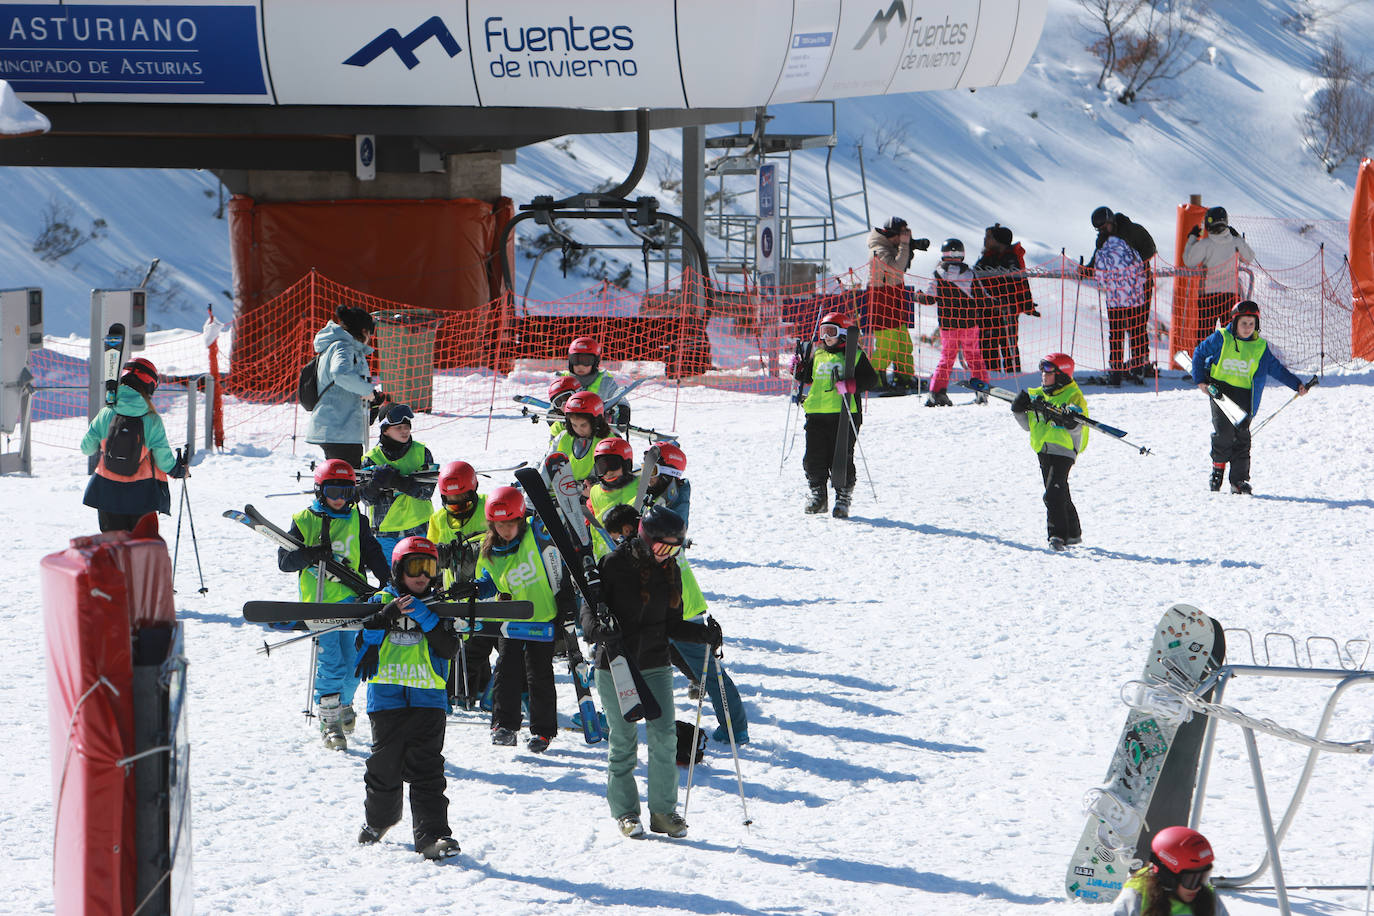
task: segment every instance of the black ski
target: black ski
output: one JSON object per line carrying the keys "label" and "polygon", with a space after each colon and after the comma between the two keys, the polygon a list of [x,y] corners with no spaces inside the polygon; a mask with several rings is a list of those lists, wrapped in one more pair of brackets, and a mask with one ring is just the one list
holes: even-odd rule
{"label": "black ski", "polygon": [[[521,401],[527,405],[521,407],[521,416],[530,419],[532,423],[545,422],[551,424],[565,421],[565,417],[561,412],[551,408],[546,410],[538,407],[531,408],[530,403],[537,400],[526,396],[514,396],[516,400]],[[618,430],[645,438],[652,442],[667,441],[678,441],[678,433],[671,431],[664,432],[631,424],[615,426]]]}
{"label": "black ski", "polygon": [[[542,475],[532,467],[516,471],[516,477],[563,559],[583,600],[602,620],[611,620],[610,615],[601,598],[599,569],[593,556],[589,531],[579,512],[571,517],[577,519],[572,529],[578,532],[578,542],[574,542],[565,516],[551,495]],[[647,689],[640,694],[628,661],[613,641],[606,644],[608,662],[620,701],[622,717],[631,722],[661,714]],[[546,459],[546,470],[556,491],[570,501],[578,499],[579,486],[572,478],[566,457],[557,452]],[[595,719],[583,710],[582,717],[584,729]],[[583,705],[582,693],[579,689],[579,706]],[[585,701],[592,703],[589,689]]]}
{"label": "black ski", "polygon": [[[831,470],[831,477],[836,491],[843,491],[852,485],[849,475],[849,457],[851,445],[851,427],[848,395],[841,391],[840,396],[841,403],[840,422],[837,428],[834,453]],[[837,389],[840,381],[850,381],[854,380],[858,354],[859,334],[857,326],[851,326],[846,331],[844,358],[843,365],[836,377],[835,382]]]}
{"label": "black ski", "polygon": [[[307,546],[300,541],[265,518],[251,505],[246,505],[242,511],[232,509],[223,511],[223,516],[245,525],[263,535],[280,547],[293,550]],[[328,576],[356,593],[360,597],[366,598],[380,590],[380,586],[371,585],[361,573],[336,560],[325,561],[324,567]]]}
{"label": "black ski", "polygon": [[104,397],[106,406],[114,407],[117,399],[118,380],[126,337],[126,329],[122,323],[112,323],[103,339],[102,368],[105,388]]}
{"label": "black ski", "polygon": [[[1145,447],[1136,445],[1126,440],[1127,432],[1099,421],[1077,412],[1057,408],[1042,399],[1039,403],[1033,402],[1031,409],[1050,422],[1072,420],[1094,428],[1137,449],[1141,455],[1152,454],[1151,450]],[[977,379],[965,379],[958,382],[961,386],[1007,402],[1015,402],[1017,394],[1008,390],[996,387]]]}
{"label": "black ski", "polygon": [[[488,601],[474,603],[471,607],[466,603],[439,602],[427,603],[427,607],[440,617],[455,620],[455,632],[502,636],[548,642],[553,640],[555,626],[551,623],[529,623],[535,611],[531,601]],[[327,603],[256,600],[245,602],[242,611],[245,621],[253,623],[279,623],[300,620],[333,625],[361,621],[375,614],[382,605],[377,602],[353,602]]]}

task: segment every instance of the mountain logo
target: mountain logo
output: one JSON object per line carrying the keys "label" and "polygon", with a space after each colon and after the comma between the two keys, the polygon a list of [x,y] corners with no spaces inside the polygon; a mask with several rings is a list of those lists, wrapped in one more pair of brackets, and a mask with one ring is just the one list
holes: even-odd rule
{"label": "mountain logo", "polygon": [[420,64],[414,51],[432,38],[437,39],[450,58],[457,56],[463,50],[437,14],[403,37],[396,28],[387,29],[343,62],[347,66],[366,67],[389,50],[394,51],[409,71]]}
{"label": "mountain logo", "polygon": [[905,25],[908,17],[905,9],[903,0],[894,0],[886,12],[879,9],[874,18],[867,28],[853,50],[861,50],[876,31],[878,35],[879,44],[885,43],[887,36],[887,27],[895,16],[899,25]]}

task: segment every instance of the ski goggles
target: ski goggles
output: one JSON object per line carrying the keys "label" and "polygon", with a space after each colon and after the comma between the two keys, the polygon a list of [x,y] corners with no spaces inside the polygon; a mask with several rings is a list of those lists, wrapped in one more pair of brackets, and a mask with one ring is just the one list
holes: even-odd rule
{"label": "ski goggles", "polygon": [[594,474],[598,477],[602,477],[613,471],[624,472],[624,459],[615,455],[604,455],[594,459]]}
{"label": "ski goggles", "polygon": [[655,473],[664,476],[680,479],[684,476],[684,471],[672,466],[664,464],[660,464],[656,466]]}
{"label": "ski goggles", "polygon": [[1047,372],[1054,373],[1058,371],[1058,367],[1052,361],[1046,360],[1042,360],[1039,364],[1039,371],[1043,373]]}
{"label": "ski goggles", "polygon": [[442,504],[452,511],[462,512],[473,506],[476,500],[476,493],[469,492],[455,495],[445,495],[441,497]]}
{"label": "ski goggles", "polygon": [[399,568],[402,575],[415,577],[424,576],[435,579],[438,573],[438,562],[436,558],[427,555],[413,554],[402,558]]}
{"label": "ski goggles", "polygon": [[1178,886],[1188,890],[1197,890],[1203,885],[1213,869],[1210,865],[1203,868],[1188,870],[1177,873]]}
{"label": "ski goggles", "polygon": [[832,323],[829,323],[820,325],[820,336],[823,338],[835,338],[844,337],[846,332],[844,328]]}
{"label": "ski goggles", "polygon": [[594,366],[597,360],[597,356],[590,354],[575,354],[569,357],[570,364],[575,365]]}
{"label": "ski goggles", "polygon": [[356,492],[355,484],[346,482],[325,482],[320,487],[320,493],[323,499],[330,500],[343,500],[349,502],[354,500]]}
{"label": "ski goggles", "polygon": [[381,422],[380,427],[383,429],[393,426],[412,423],[415,416],[414,412],[408,405],[397,405],[390,409]]}
{"label": "ski goggles", "polygon": [[662,541],[651,542],[650,547],[655,557],[661,560],[675,556],[681,552],[683,546],[682,542]]}

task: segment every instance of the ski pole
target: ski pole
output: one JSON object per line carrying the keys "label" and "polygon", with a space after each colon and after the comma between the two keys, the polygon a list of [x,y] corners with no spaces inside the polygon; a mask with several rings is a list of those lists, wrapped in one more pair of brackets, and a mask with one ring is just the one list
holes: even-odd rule
{"label": "ski pole", "polygon": [[[697,691],[697,701],[696,712],[692,735],[687,778],[683,807],[683,818],[686,818],[690,803],[690,797],[693,784],[694,770],[699,742],[703,704],[706,691],[699,681],[694,681],[694,685]],[[705,667],[709,665],[709,653],[703,667],[703,676],[705,673]]]}
{"label": "ski pole", "polygon": [[711,661],[715,660],[716,675],[725,715],[727,732],[729,736],[731,750],[744,819],[742,824],[747,828],[753,823],[748,814],[738,752],[733,729],[732,718],[729,709],[729,703],[727,698],[721,661],[724,653],[718,648],[708,657],[707,668]]}
{"label": "ski pole", "polygon": [[181,494],[185,509],[190,532],[200,585],[198,593],[203,595],[209,591],[204,582],[203,571],[198,549],[198,541],[194,526],[194,516],[190,504],[186,476],[182,480],[182,489]]}
{"label": "ski pole", "polygon": [[[1251,432],[1251,439],[1284,409],[1291,404],[1299,395],[1295,393],[1292,397],[1267,417],[1256,427]],[[1320,381],[1315,374],[1310,380],[1304,383],[1304,387],[1310,389],[1318,385]]]}
{"label": "ski pole", "polygon": [[848,405],[842,400],[843,406],[850,425],[854,443],[859,453],[872,494],[876,502],[878,499],[875,486],[873,482],[866,462],[866,458],[859,440],[858,430],[854,420],[852,412],[848,409]]}

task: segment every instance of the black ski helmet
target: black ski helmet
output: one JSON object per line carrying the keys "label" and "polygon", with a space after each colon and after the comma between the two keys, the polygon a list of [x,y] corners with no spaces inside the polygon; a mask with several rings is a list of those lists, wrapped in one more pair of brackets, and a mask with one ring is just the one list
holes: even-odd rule
{"label": "black ski helmet", "polygon": [[669,508],[659,505],[653,505],[642,514],[639,525],[639,535],[642,540],[652,543],[674,540],[680,544],[685,538],[688,525],[679,514]]}
{"label": "black ski helmet", "polygon": [[1209,234],[1228,228],[1228,215],[1226,209],[1220,206],[1215,206],[1208,209],[1205,214],[1204,223]]}
{"label": "black ski helmet", "polygon": [[1093,229],[1100,229],[1106,223],[1114,220],[1114,212],[1108,206],[1098,206],[1092,213],[1090,218]]}
{"label": "black ski helmet", "polygon": [[941,261],[963,261],[965,254],[965,247],[961,240],[956,238],[947,238],[941,247]]}
{"label": "black ski helmet", "polygon": [[1260,308],[1256,302],[1249,300],[1244,300],[1234,305],[1228,323],[1230,331],[1234,334],[1236,329],[1236,322],[1240,317],[1251,316],[1255,318],[1255,333],[1258,334],[1260,326]]}

